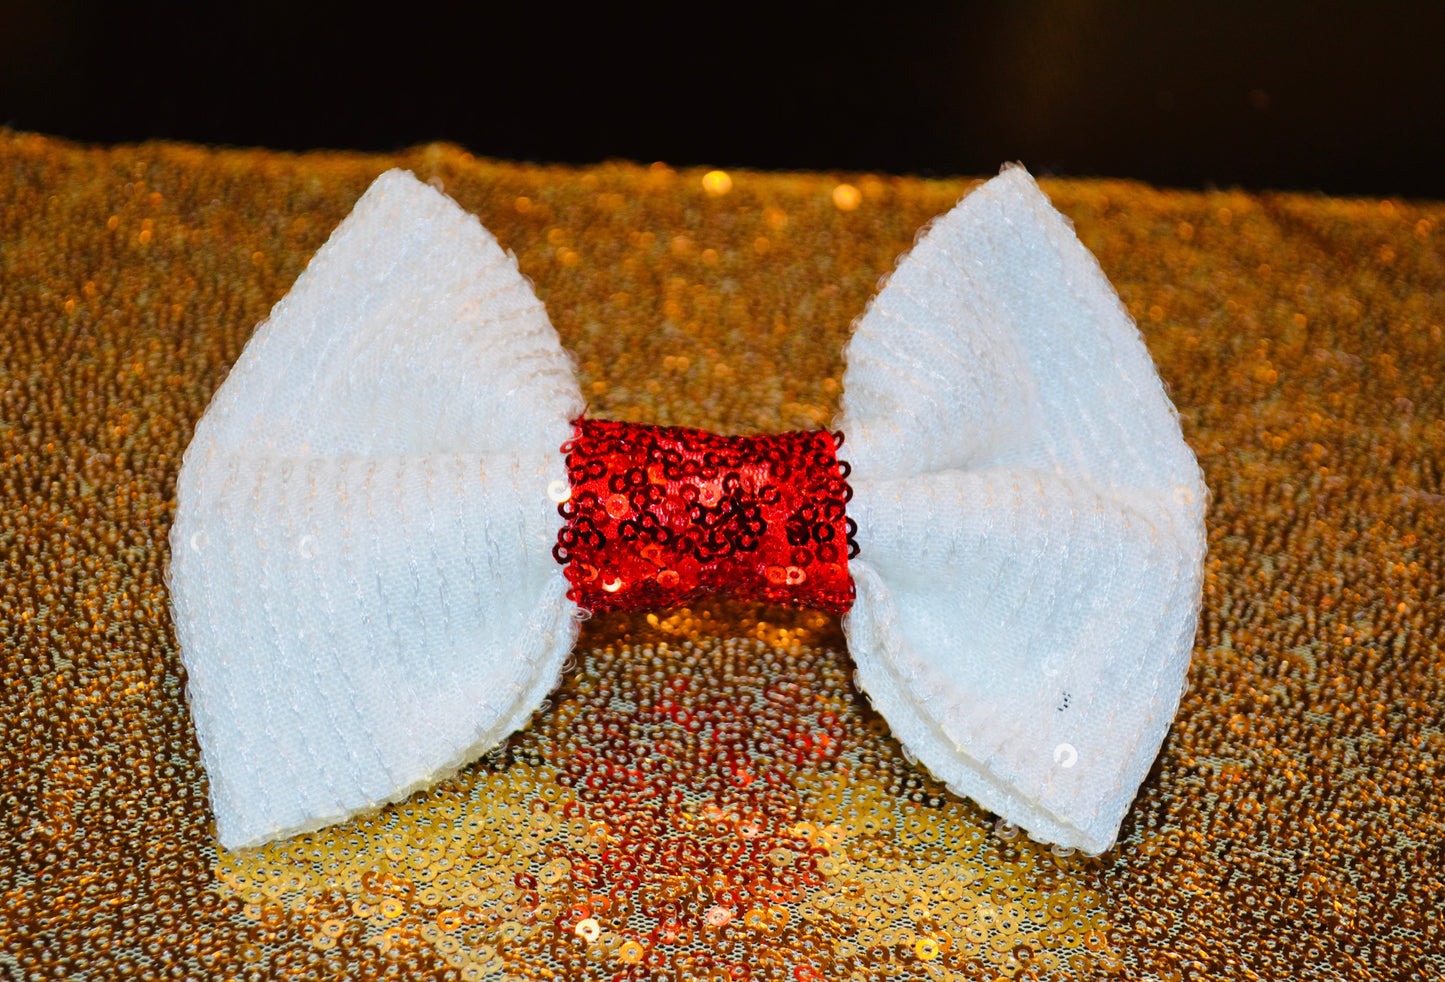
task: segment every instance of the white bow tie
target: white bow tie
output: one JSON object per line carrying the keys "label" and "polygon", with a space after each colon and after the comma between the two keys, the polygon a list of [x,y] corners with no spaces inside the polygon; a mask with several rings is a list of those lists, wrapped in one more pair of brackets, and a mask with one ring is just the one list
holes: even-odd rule
{"label": "white bow tie", "polygon": [[[250,341],[199,423],[179,473],[170,576],[174,619],[221,845],[234,849],[326,825],[408,795],[452,773],[524,725],[558,679],[580,616],[553,550],[563,523],[554,499],[569,477],[561,449],[584,405],[567,355],[517,264],[468,212],[400,170],[379,177]],[[923,235],[863,315],[848,346],[841,414],[860,554],[848,563],[857,598],[843,621],[859,684],[909,753],[952,789],[1044,840],[1096,854],[1108,848],[1173,719],[1184,683],[1197,620],[1204,546],[1202,477],[1144,345],[1098,265],[1024,170],[1014,166],[975,190]]]}

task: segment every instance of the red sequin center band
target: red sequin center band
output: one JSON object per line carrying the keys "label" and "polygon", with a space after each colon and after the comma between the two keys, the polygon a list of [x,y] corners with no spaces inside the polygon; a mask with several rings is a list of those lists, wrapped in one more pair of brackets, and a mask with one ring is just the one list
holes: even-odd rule
{"label": "red sequin center band", "polygon": [[570,478],[570,497],[558,506],[567,521],[553,550],[571,585],[568,597],[588,612],[655,609],[688,604],[710,594],[842,613],[851,607],[855,590],[846,563],[857,551],[854,522],[846,516],[848,464],[836,458],[843,435],[817,431],[732,438],[690,428],[649,426],[583,418],[574,421],[574,438],[562,447]]}

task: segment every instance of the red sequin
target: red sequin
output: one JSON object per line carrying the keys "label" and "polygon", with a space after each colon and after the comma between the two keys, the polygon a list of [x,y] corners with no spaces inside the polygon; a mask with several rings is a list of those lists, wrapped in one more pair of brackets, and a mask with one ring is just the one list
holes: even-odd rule
{"label": "red sequin", "polygon": [[583,418],[574,421],[575,438],[564,445],[572,495],[558,509],[567,522],[553,551],[572,585],[567,596],[588,612],[655,609],[687,604],[709,594],[726,593],[738,598],[842,613],[851,606],[855,590],[846,563],[857,550],[854,523],[846,515],[848,465],[835,457],[843,435],[817,431],[731,438],[689,428],[648,426]]}

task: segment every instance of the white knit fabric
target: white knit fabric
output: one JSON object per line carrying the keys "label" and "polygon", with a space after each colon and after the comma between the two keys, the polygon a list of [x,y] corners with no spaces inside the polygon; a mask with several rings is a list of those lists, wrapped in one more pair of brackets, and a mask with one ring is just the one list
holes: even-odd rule
{"label": "white knit fabric", "polygon": [[[551,551],[561,522],[547,485],[567,478],[560,448],[582,406],[573,373],[542,308],[511,260],[469,214],[402,171],[380,176],[251,341],[200,422],[180,472],[170,574],[173,611],[221,844],[232,849],[321,826],[404,796],[465,764],[525,723],[551,687],[575,638],[575,611]],[[1174,715],[1192,643],[1201,581],[1203,483],[1146,350],[1098,266],[1023,170],[1011,169],[976,191],[924,236],[862,319],[849,346],[842,416],[861,554],[851,565],[859,596],[845,623],[861,684],[903,744],[946,783],[1043,839],[1096,852],[1107,848]]]}
{"label": "white knit fabric", "polygon": [[541,306],[511,259],[469,213],[404,172],[391,171],[376,181],[253,337],[198,425],[181,467],[170,573],[173,613],[220,842],[232,849],[324,825],[407,795],[470,761],[526,722],[555,683],[577,632],[564,576],[550,553],[562,521],[547,493],[549,482],[567,479],[560,448],[583,405],[573,371]]}
{"label": "white knit fabric", "polygon": [[848,512],[858,522],[857,601],[844,622],[860,685],[906,749],[948,785],[1040,839],[1098,854],[1108,848],[1173,719],[1187,671],[1196,626],[1204,545],[1202,477],[1140,336],[1096,262],[1024,170],[1015,166],[975,191],[922,237],[862,317],[849,344],[840,419],[855,493]]}

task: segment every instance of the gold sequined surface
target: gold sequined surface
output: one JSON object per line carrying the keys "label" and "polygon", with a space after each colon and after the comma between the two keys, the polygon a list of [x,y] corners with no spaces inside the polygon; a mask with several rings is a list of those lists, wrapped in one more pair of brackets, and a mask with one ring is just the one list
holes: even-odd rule
{"label": "gold sequined surface", "polygon": [[0,130],[0,979],[651,979],[780,980],[1070,978],[1404,979],[1445,977],[1445,804],[1437,788],[1445,752],[1445,485],[1445,205],[1237,193],[1167,193],[1120,181],[1044,181],[1137,318],[1212,489],[1205,600],[1188,695],[1114,849],[1097,860],[1054,852],[949,794],[909,761],[859,694],[835,617],[726,603],[589,621],[562,684],[525,730],[454,779],[371,816],[245,854],[217,854],[167,606],[165,573],[176,470],[194,424],[246,339],[376,174],[398,164],[443,187],[519,256],[575,361],[594,416],[743,433],[820,426],[834,415],[849,324],[923,224],[950,207],[971,182],[605,165],[577,170],[495,163],[440,145],[394,155],[284,154],[165,145],[96,149]]}

